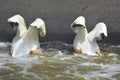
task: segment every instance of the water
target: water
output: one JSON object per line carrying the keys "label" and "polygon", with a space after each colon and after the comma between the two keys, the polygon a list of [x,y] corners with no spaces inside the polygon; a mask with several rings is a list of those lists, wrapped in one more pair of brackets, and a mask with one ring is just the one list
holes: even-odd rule
{"label": "water", "polygon": [[101,44],[101,49],[103,52],[103,56],[101,57],[90,56],[81,54],[80,55],[76,54],[75,53],[71,45],[58,41],[52,41],[54,42],[50,42],[42,43],[41,45],[43,53],[43,54],[30,55],[18,58],[15,58],[11,57],[10,52],[10,48],[4,45],[10,45],[7,43],[8,44],[1,43],[0,45],[2,45],[0,49],[0,80],[120,80],[120,46],[110,45]]}

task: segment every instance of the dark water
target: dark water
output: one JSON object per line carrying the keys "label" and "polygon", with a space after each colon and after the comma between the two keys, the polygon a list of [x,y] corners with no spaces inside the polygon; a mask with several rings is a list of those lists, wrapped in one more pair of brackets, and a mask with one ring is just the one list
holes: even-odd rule
{"label": "dark water", "polygon": [[101,44],[101,48],[103,55],[102,57],[98,57],[85,55],[81,54],[75,54],[74,49],[73,51],[72,45],[68,44],[58,41],[52,41],[54,42],[50,42],[42,43],[41,46],[43,49],[43,54],[30,55],[18,58],[14,58],[9,55],[10,51],[6,49],[1,49],[0,52],[0,80],[120,80],[120,46],[111,45]]}

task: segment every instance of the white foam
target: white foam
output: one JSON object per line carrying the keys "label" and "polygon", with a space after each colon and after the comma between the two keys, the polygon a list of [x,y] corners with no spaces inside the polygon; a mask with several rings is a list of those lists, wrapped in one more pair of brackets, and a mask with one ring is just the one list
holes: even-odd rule
{"label": "white foam", "polygon": [[0,50],[10,50],[11,43],[7,42],[0,42]]}
{"label": "white foam", "polygon": [[112,45],[109,47],[114,48],[120,48],[120,45]]}
{"label": "white foam", "polygon": [[71,55],[67,55],[67,54],[60,51],[58,51],[58,53],[54,56],[53,57],[53,58],[63,60],[72,59],[73,56]]}
{"label": "white foam", "polygon": [[108,56],[112,56],[115,57],[119,55],[115,53],[114,53],[109,53]]}
{"label": "white foam", "polygon": [[106,67],[108,65],[103,65],[103,63],[97,64],[98,63],[88,62],[84,62],[86,63],[81,63],[78,65],[83,66],[95,66]]}
{"label": "white foam", "polygon": [[[114,80],[114,78],[112,78],[112,76],[120,72],[120,65],[115,64],[117,65],[107,65],[99,64],[101,65],[92,63],[92,65],[90,63],[86,63],[84,64],[79,65],[81,64],[78,65],[80,66],[74,65],[71,67],[70,67],[65,71],[64,72],[65,74],[69,74],[73,75],[77,77],[84,77],[85,79],[86,80],[90,80],[92,78],[97,78],[101,77],[108,78]],[[84,66],[82,67],[86,66],[90,66],[91,65],[91,67],[94,66],[100,66],[101,68],[101,70],[90,71],[86,74],[83,74],[79,73],[78,68],[79,67]],[[72,73],[71,71],[72,69]]]}
{"label": "white foam", "polygon": [[[71,55],[65,54],[68,52],[66,51],[62,52],[64,51],[56,49],[51,49],[51,52],[45,52],[47,56],[47,54],[53,54],[53,56],[50,56],[50,58],[43,55],[38,54],[33,56],[29,55],[31,56],[26,56],[17,58],[13,58],[9,53],[11,52],[9,50],[5,50],[4,48],[7,47],[6,44],[7,43],[0,43],[0,48],[1,46],[5,47],[2,49],[4,50],[0,50],[0,68],[12,69],[8,66],[2,66],[7,63],[11,63],[22,67],[24,69],[18,72],[23,74],[24,75],[28,75],[26,74],[33,76],[35,76],[36,79],[42,79],[42,78],[38,76],[40,75],[31,72],[27,72],[27,69],[33,67],[33,65],[40,64],[44,64],[44,61],[46,57],[49,63],[52,60],[53,63],[56,59],[61,61],[67,64],[70,63],[74,64],[69,66],[70,65],[64,66],[68,68],[63,72],[65,74],[72,75],[76,77],[83,77],[87,80],[89,80],[94,77],[94,78],[99,79],[99,77],[103,77],[108,78],[112,80],[114,80],[114,78],[112,78],[112,76],[118,73],[120,73],[120,64],[119,64],[120,62],[118,58],[120,57],[119,55],[114,53],[110,53],[107,55],[105,55],[109,57],[112,59],[110,59],[112,63],[105,63],[104,65],[104,62],[99,64],[94,62],[94,59],[98,59],[103,57],[94,57],[86,55],[79,54],[75,54]],[[97,67],[101,69],[97,70],[92,70],[85,74],[81,74],[79,70],[79,67]],[[58,77],[62,76],[62,74],[58,74],[58,75],[55,76]],[[71,62],[67,62],[68,59],[71,59]],[[72,60],[76,61],[76,63],[72,62]],[[45,58],[44,59],[44,60],[41,59]],[[115,62],[119,61],[118,62],[118,63]],[[57,65],[52,65],[55,66]],[[68,44],[67,46],[69,46]],[[67,61],[64,61],[65,60]]]}

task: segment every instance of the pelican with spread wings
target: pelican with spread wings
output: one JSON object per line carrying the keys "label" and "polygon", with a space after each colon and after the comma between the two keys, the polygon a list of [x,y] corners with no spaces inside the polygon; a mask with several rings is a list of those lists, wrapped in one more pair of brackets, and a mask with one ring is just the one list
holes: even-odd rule
{"label": "pelican with spread wings", "polygon": [[[18,18],[15,16],[14,16],[10,18],[9,17],[8,22],[13,25],[11,25],[11,26],[16,29],[17,33],[12,42],[11,47],[11,52],[13,57],[18,57],[26,55],[30,53],[33,54],[35,54],[36,50],[40,48],[39,41],[39,33],[41,37],[44,37],[46,34],[45,22],[40,18],[37,18],[32,24],[31,22],[29,29],[28,27],[28,31],[25,27],[26,27],[25,25],[23,26],[20,25],[24,23],[21,21],[21,23],[18,16]],[[22,34],[22,30],[23,31],[25,31],[25,34],[24,32],[23,35],[19,35]]]}
{"label": "pelican with spread wings", "polygon": [[76,35],[75,38],[73,42],[73,46],[75,50],[78,54],[83,53],[83,54],[94,55],[100,56],[103,54],[101,54],[99,46],[96,41],[103,39],[105,37],[107,37],[107,29],[105,23],[102,22],[98,23],[92,31],[88,33],[87,28],[86,30],[85,19],[83,16],[79,16],[71,25],[71,27],[74,33],[75,31]]}

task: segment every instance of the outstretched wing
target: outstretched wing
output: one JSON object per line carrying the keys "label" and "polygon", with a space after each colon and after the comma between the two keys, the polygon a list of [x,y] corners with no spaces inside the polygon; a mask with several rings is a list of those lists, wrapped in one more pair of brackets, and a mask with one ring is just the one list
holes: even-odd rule
{"label": "outstretched wing", "polygon": [[37,18],[34,22],[29,25],[32,27],[36,27],[39,31],[41,37],[45,37],[46,35],[46,28],[45,23],[41,18]]}
{"label": "outstretched wing", "polygon": [[102,22],[101,22],[97,24],[94,29],[90,32],[89,31],[88,38],[90,41],[96,40],[100,40],[104,38],[105,37],[107,37],[107,29],[106,25]]}
{"label": "outstretched wing", "polygon": [[79,27],[82,27],[80,26],[85,27],[85,18],[83,16],[79,16],[79,17],[75,19],[73,23],[71,25],[72,31],[76,33],[78,33]]}

